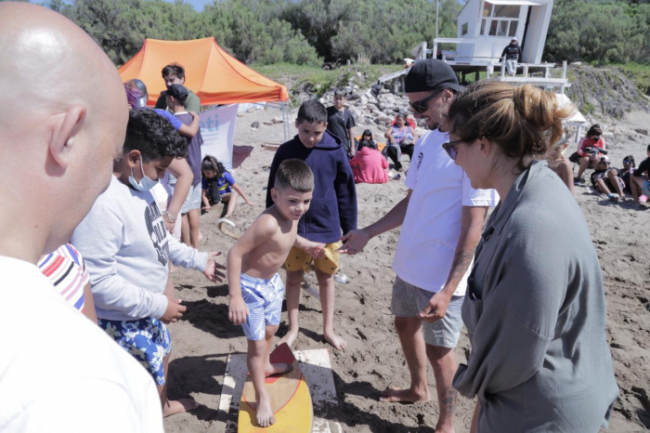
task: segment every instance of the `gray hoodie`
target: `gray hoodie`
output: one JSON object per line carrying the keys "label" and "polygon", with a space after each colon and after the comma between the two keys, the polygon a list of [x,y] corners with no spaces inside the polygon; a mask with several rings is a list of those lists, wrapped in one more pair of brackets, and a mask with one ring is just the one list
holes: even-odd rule
{"label": "gray hoodie", "polygon": [[469,278],[462,314],[473,347],[467,365],[460,365],[453,382],[453,387],[468,398],[478,396],[481,406],[478,422],[478,433],[495,432],[532,432],[595,433],[608,422],[618,391],[605,332],[606,306],[600,264],[584,217],[576,201],[557,175],[548,169],[546,162],[534,162],[531,167],[518,177],[508,195],[495,210],[489,220],[476,253],[474,268]]}
{"label": "gray hoodie", "polygon": [[209,256],[181,243],[166,231],[159,208],[150,192],[133,190],[113,176],[108,189],[98,197],[90,212],[74,231],[71,242],[83,255],[90,274],[90,281],[98,318],[112,320],[135,320],[149,317],[160,318],[166,310],[168,301],[164,293],[168,278],[168,262],[188,268],[204,271]]}

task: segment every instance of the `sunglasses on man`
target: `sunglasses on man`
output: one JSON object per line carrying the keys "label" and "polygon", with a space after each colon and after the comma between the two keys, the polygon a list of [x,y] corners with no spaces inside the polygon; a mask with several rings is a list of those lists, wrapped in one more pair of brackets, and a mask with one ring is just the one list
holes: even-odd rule
{"label": "sunglasses on man", "polygon": [[409,104],[414,111],[420,114],[425,113],[428,109],[428,102],[437,96],[443,91],[441,90],[442,91],[435,92],[429,96],[419,101],[414,102]]}
{"label": "sunglasses on man", "polygon": [[457,149],[458,145],[463,141],[461,140],[454,140],[456,141],[447,142],[442,144],[443,149],[444,149],[450,158],[455,161],[457,154]]}

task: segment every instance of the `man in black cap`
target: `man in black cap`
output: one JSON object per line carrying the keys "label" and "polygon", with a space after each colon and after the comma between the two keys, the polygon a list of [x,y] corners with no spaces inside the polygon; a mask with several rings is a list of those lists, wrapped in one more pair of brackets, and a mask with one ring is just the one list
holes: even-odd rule
{"label": "man in black cap", "polygon": [[497,195],[493,190],[474,190],[463,170],[447,155],[442,145],[450,140],[443,121],[456,93],[463,90],[450,66],[440,60],[430,59],[416,62],[406,77],[405,88],[415,117],[425,121],[429,130],[415,145],[414,154],[406,179],[406,185],[409,189],[408,195],[380,220],[366,228],[348,233],[342,239],[345,243],[340,251],[355,254],[360,252],[371,238],[401,225],[401,232],[393,264],[397,277],[393,287],[391,309],[395,317],[395,325],[411,375],[410,387],[403,389],[390,388],[382,394],[381,400],[391,402],[425,402],[430,400],[426,374],[428,358],[433,367],[440,410],[440,415],[436,428],[437,433],[452,433],[457,394],[451,383],[458,366],[454,352],[462,328],[461,309],[471,262],[480,237],[488,207],[496,205]]}
{"label": "man in black cap", "polygon": [[514,77],[516,75],[518,63],[521,59],[523,54],[521,49],[518,43],[518,38],[513,37],[509,45],[506,46],[503,51],[501,56],[502,60],[505,56],[506,66],[508,74]]}

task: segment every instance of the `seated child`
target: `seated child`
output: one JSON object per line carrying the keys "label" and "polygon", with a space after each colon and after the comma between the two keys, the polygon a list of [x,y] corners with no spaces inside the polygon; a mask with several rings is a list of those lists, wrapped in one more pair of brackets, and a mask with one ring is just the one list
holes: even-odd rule
{"label": "seated child", "polygon": [[[619,198],[623,201],[625,200],[625,196],[623,190],[625,186],[623,182],[618,175],[618,171],[614,168],[610,168],[610,162],[608,156],[601,155],[598,162],[595,170],[590,177],[593,185],[598,191],[607,195],[609,199],[615,202],[619,202]],[[618,193],[618,195],[613,194],[612,190]]]}
{"label": "seated child", "polygon": [[152,110],[130,110],[122,158],[116,161],[110,185],[97,199],[87,216],[74,231],[71,241],[84,256],[89,273],[99,325],[122,347],[139,361],[150,373],[158,386],[164,416],[198,407],[194,400],[168,401],[166,395],[167,366],[171,349],[170,335],[165,323],[176,322],[187,308],[173,295],[173,286],[169,286],[169,262],[201,271],[213,282],[223,275],[216,270],[216,265],[212,257],[217,253],[202,253],[178,241],[168,234],[160,211],[150,191],[164,175],[173,158],[184,156],[187,151],[187,141],[178,134],[169,122]]}
{"label": "seated child", "polygon": [[650,197],[650,144],[647,147],[647,158],[640,163],[638,168],[634,170],[630,178],[631,182],[630,183],[633,197],[636,204],[639,205],[648,201],[648,197]]}
{"label": "seated child", "polygon": [[619,177],[624,181],[625,185],[624,191],[628,193],[632,194],[631,186],[630,184],[631,180],[631,176],[635,169],[636,168],[634,156],[632,155],[627,155],[623,160],[623,169],[619,170]]}
{"label": "seated child", "polygon": [[550,148],[547,155],[548,167],[558,175],[567,186],[573,195],[574,191],[573,169],[571,164],[564,154],[568,146],[567,140],[565,135],[563,135],[560,141]]}
{"label": "seated child", "polygon": [[372,143],[362,139],[360,143],[358,152],[350,161],[355,181],[355,183],[363,183],[378,184],[388,182],[388,174],[387,176],[388,163],[378,150],[372,147]]}
{"label": "seated child", "polygon": [[607,146],[602,136],[603,132],[599,124],[593,124],[587,132],[586,136],[581,139],[578,146],[577,152],[572,155],[569,159],[570,161],[579,163],[578,176],[573,180],[579,183],[584,183],[583,174],[587,168],[595,168],[598,163],[601,153],[606,153]]}
{"label": "seated child", "polygon": [[257,203],[252,202],[241,188],[235,182],[233,177],[215,157],[208,155],[203,159],[201,167],[203,176],[202,181],[202,194],[203,208],[207,210],[222,201],[228,205],[226,212],[223,218],[229,219],[236,208],[237,200],[240,195],[248,205],[253,206]]}
{"label": "seated child", "polygon": [[286,364],[271,364],[269,358],[273,338],[279,326],[284,295],[284,286],[277,272],[285,261],[292,247],[297,246],[317,256],[322,255],[323,244],[308,241],[298,235],[298,220],[309,210],[314,184],[313,173],[305,162],[294,159],[282,161],[277,171],[271,194],[274,204],[261,214],[228,252],[227,271],[230,297],[229,308],[229,319],[236,325],[241,325],[248,340],[248,367],[256,393],[257,411],[257,420],[260,427],[267,427],[275,422],[265,384],[265,377],[290,371],[291,366]]}

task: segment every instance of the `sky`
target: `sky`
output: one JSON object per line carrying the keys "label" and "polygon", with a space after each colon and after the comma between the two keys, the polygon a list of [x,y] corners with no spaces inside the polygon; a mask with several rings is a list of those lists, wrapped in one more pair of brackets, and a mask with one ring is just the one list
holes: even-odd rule
{"label": "sky", "polygon": [[[214,1],[212,0],[184,0],[184,2],[192,5],[196,11],[201,12],[206,4],[210,4]],[[165,0],[172,3],[174,3],[174,0]]]}

